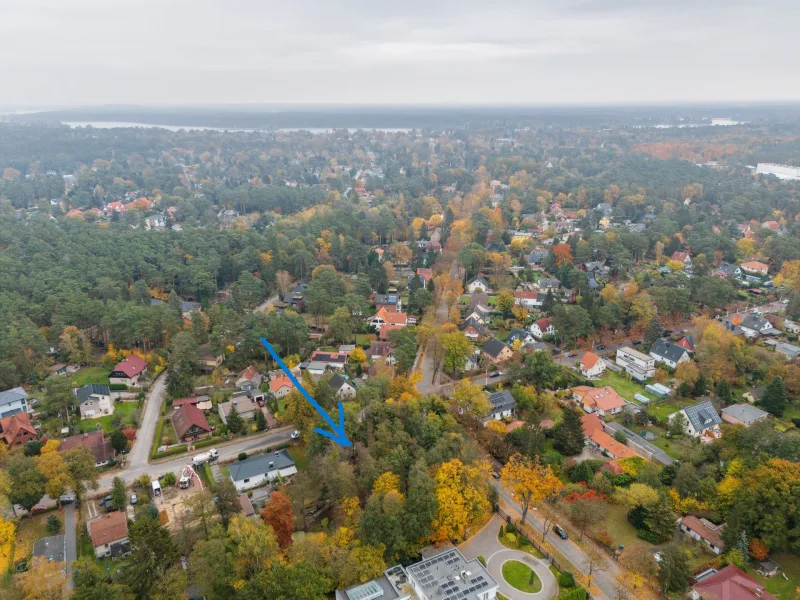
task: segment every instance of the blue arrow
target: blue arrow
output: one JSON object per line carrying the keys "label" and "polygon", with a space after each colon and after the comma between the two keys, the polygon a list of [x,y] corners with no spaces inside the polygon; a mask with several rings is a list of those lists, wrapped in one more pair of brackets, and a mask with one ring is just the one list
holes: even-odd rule
{"label": "blue arrow", "polygon": [[334,431],[332,432],[319,428],[315,428],[316,432],[331,439],[335,442],[345,447],[351,446],[352,444],[346,435],[344,425],[344,410],[342,402],[338,402],[339,420],[338,425],[304,388],[277,354],[266,338],[260,337],[261,342],[271,355],[273,359],[289,378],[292,383],[331,427]]}

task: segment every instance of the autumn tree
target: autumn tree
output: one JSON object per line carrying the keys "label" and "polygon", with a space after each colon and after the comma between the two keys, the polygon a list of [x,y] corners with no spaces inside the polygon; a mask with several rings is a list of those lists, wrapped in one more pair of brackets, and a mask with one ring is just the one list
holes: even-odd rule
{"label": "autumn tree", "polygon": [[433,523],[434,539],[442,543],[448,541],[460,541],[464,539],[469,525],[486,517],[492,509],[488,497],[488,465],[480,463],[475,465],[466,465],[458,458],[441,464],[435,476],[438,511]]}
{"label": "autumn tree", "polygon": [[504,486],[512,490],[522,507],[522,522],[525,522],[528,510],[531,505],[544,499],[556,493],[563,485],[553,472],[549,465],[543,465],[519,454],[514,454],[501,471],[501,476]]}
{"label": "autumn tree", "polygon": [[465,368],[467,359],[473,349],[468,340],[462,332],[457,331],[443,334],[439,337],[443,353],[443,357],[442,362],[444,370],[454,376]]}
{"label": "autumn tree", "polygon": [[292,542],[293,523],[292,502],[289,496],[280,491],[272,493],[269,501],[265,506],[261,514],[263,520],[272,527],[281,548],[285,550]]}
{"label": "autumn tree", "polygon": [[456,385],[450,399],[451,406],[460,414],[473,419],[481,419],[490,413],[491,405],[487,397],[483,392],[481,386],[471,383],[468,379],[464,379]]}
{"label": "autumn tree", "polygon": [[553,245],[552,251],[555,259],[555,264],[557,268],[561,267],[573,261],[572,247],[568,244],[564,243]]}
{"label": "autumn tree", "polygon": [[768,412],[778,417],[782,417],[787,405],[787,397],[785,385],[781,377],[775,377],[766,386],[760,400],[760,405]]}
{"label": "autumn tree", "polygon": [[59,600],[63,598],[66,581],[66,571],[64,562],[50,561],[47,557],[37,556],[32,559],[32,563],[26,572],[19,575],[19,584],[22,591],[24,600]]}
{"label": "autumn tree", "polygon": [[497,296],[497,308],[505,314],[511,312],[513,308],[515,303],[515,299],[512,293],[506,290],[502,290]]}

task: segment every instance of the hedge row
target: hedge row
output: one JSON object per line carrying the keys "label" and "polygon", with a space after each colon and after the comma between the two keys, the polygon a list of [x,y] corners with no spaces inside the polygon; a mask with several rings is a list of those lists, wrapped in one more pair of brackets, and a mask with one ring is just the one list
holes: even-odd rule
{"label": "hedge row", "polygon": [[158,419],[156,427],[152,446],[150,456],[151,459],[155,459],[158,454],[158,449],[161,444],[161,437],[163,430],[164,423],[162,419]]}
{"label": "hedge row", "polygon": [[196,449],[202,448],[210,446],[217,444],[220,440],[216,438],[208,438],[197,442],[193,444]]}
{"label": "hedge row", "polygon": [[127,391],[129,387],[125,384],[110,384],[109,387],[111,391]]}
{"label": "hedge row", "polygon": [[180,444],[182,445],[175,446],[163,452],[156,453],[150,457],[154,460],[167,457],[187,452],[188,448],[187,444]]}

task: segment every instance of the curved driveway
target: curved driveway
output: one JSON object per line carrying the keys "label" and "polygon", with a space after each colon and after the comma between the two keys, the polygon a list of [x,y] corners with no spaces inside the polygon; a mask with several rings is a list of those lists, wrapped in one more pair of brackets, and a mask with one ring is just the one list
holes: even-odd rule
{"label": "curved driveway", "polygon": [[[474,536],[462,544],[459,548],[468,560],[483,556],[487,563],[487,570],[498,583],[500,593],[511,600],[550,600],[558,596],[558,587],[555,577],[548,567],[547,563],[526,552],[507,548],[498,541],[497,536],[500,526],[505,523],[498,515],[494,515],[484,528]],[[542,582],[542,589],[536,593],[524,593],[506,583],[502,576],[502,564],[509,560],[516,560],[525,564],[533,569]]]}

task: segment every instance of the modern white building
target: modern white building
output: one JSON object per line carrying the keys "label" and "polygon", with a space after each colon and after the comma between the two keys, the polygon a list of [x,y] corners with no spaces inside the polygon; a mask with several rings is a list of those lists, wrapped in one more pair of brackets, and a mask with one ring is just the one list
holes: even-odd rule
{"label": "modern white building", "polygon": [[758,163],[757,166],[756,172],[760,174],[766,174],[773,175],[784,180],[800,180],[800,167],[768,163]]}
{"label": "modern white building", "polygon": [[22,387],[15,388],[0,392],[0,418],[4,418],[19,413],[28,411],[27,394]]}
{"label": "modern white building", "polygon": [[655,359],[630,347],[624,347],[618,349],[616,353],[616,364],[621,367],[636,380],[642,382],[655,376]]}

